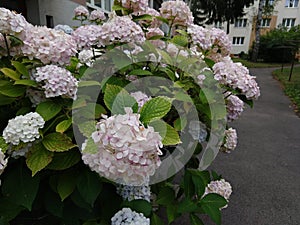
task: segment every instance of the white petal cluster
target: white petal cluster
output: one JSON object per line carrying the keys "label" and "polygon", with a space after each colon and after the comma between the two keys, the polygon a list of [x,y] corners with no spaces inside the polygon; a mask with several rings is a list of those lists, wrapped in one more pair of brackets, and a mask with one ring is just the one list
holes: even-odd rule
{"label": "white petal cluster", "polygon": [[[242,113],[244,109],[244,102],[238,97],[234,95],[230,95],[226,100],[227,117],[228,121],[232,121],[238,119],[239,117]],[[227,92],[226,94],[228,94]]]}
{"label": "white petal cluster", "polygon": [[177,1],[166,1],[162,3],[160,10],[161,16],[169,20],[169,24],[172,25],[176,25],[187,26],[192,24],[194,19],[191,11],[189,7],[185,2],[180,0],[175,0]]}
{"label": "white petal cluster", "polygon": [[29,27],[31,26],[25,19],[21,14],[18,14],[9,10],[4,8],[0,8],[0,33],[15,35],[16,35],[24,31]]}
{"label": "white petal cluster", "polygon": [[229,129],[225,131],[225,141],[224,145],[225,149],[221,149],[224,151],[228,153],[229,153],[235,149],[237,145],[237,139],[238,139],[236,130],[232,128],[229,128]]}
{"label": "white petal cluster", "polygon": [[142,29],[139,25],[132,21],[130,17],[124,16],[115,16],[101,26],[101,30],[99,40],[102,45],[105,46],[116,43],[135,43],[139,44],[144,42],[145,41],[145,37],[144,33]]}
{"label": "white petal cluster", "polygon": [[256,77],[252,76],[249,74],[249,70],[240,63],[234,63],[231,59],[230,57],[226,57],[220,62],[216,63],[213,67],[214,74],[214,78],[222,84],[227,85],[233,89],[237,89],[241,91],[241,93],[245,95],[247,99],[257,99],[260,95],[260,90],[255,79]]}
{"label": "white petal cluster", "polygon": [[117,187],[117,193],[125,200],[130,201],[140,199],[146,200],[146,201],[150,202],[151,195],[151,191],[150,186],[146,185],[140,186],[119,185]]}
{"label": "white petal cluster", "polygon": [[204,196],[210,193],[214,193],[218,194],[222,196],[228,201],[232,192],[232,188],[229,182],[228,182],[223,179],[220,180],[212,181],[207,185],[207,186],[205,190]]}
{"label": "white petal cluster", "polygon": [[93,60],[94,55],[92,50],[84,50],[86,49],[82,50],[78,55],[78,58],[80,62],[85,64],[89,66],[91,66],[93,61],[92,58]]}
{"label": "white petal cluster", "polygon": [[126,114],[122,115],[115,115],[101,120],[96,126],[97,130],[92,134],[92,138],[98,146],[98,152],[93,154],[86,151],[82,151],[82,158],[84,163],[90,166],[92,170],[109,179],[122,184],[138,186],[144,185],[148,183],[149,177],[153,175],[161,163],[159,156],[161,154],[160,147],[162,147],[162,139],[159,134],[160,133],[155,132],[153,127],[149,126],[146,128],[140,123],[139,118],[140,115],[133,113],[131,108],[126,108]]}
{"label": "white petal cluster", "polygon": [[148,0],[121,0],[117,1],[120,2],[123,7],[131,10],[134,12],[137,12],[144,11],[148,8],[149,2]]}
{"label": "white petal cluster", "polygon": [[39,130],[39,129],[43,127],[45,123],[44,119],[37,113],[35,112],[31,112],[25,115],[21,115],[9,120],[8,123],[7,127],[4,129],[3,133],[3,137],[6,143],[10,143],[14,145],[18,145],[21,142],[27,143],[28,142],[32,142],[40,137]]}
{"label": "white petal cluster", "polygon": [[74,9],[74,13],[76,17],[81,16],[87,17],[89,16],[89,12],[87,8],[83,6],[79,6]]}
{"label": "white petal cluster", "polygon": [[81,26],[75,30],[72,34],[73,39],[75,40],[79,49],[89,49],[93,46],[97,45],[98,47],[102,46],[99,44],[99,38],[101,35],[101,26],[95,25],[84,25],[86,26]]}
{"label": "white petal cluster", "polygon": [[33,75],[33,79],[38,82],[42,82],[42,88],[46,89],[44,91],[46,98],[61,96],[70,97],[68,98],[76,99],[76,94],[78,85],[78,81],[74,78],[70,71],[69,71],[64,68],[54,65],[46,65],[48,66],[39,67],[36,69],[36,73]]}
{"label": "white petal cluster", "polygon": [[133,211],[129,208],[123,208],[123,209],[117,212],[111,219],[111,225],[150,225],[150,219],[145,217],[142,213],[138,213],[134,211]]}
{"label": "white petal cluster", "polygon": [[133,92],[129,94],[133,97],[134,97],[138,104],[139,108],[141,108],[147,101],[151,99],[151,95],[150,97],[144,93],[140,91],[136,91],[138,92]]}
{"label": "white petal cluster", "polygon": [[26,33],[26,37],[23,41],[24,45],[21,48],[23,54],[31,59],[35,58],[41,60],[45,64],[53,63],[57,63],[61,65],[68,65],[70,62],[70,58],[75,55],[77,51],[76,48],[76,44],[72,37],[60,30],[56,30],[48,28],[44,26],[35,26],[27,29]]}
{"label": "white petal cluster", "polygon": [[59,24],[55,26],[54,29],[56,30],[60,30],[67,34],[71,35],[73,32],[74,31],[73,28],[72,29],[69,25],[65,25]]}
{"label": "white petal cluster", "polygon": [[89,18],[90,21],[100,22],[105,20],[106,18],[105,14],[102,10],[98,9],[97,10],[93,10],[90,15]]}
{"label": "white petal cluster", "polygon": [[1,175],[6,167],[8,162],[8,157],[7,159],[4,153],[3,154],[1,147],[0,149],[0,175]]}

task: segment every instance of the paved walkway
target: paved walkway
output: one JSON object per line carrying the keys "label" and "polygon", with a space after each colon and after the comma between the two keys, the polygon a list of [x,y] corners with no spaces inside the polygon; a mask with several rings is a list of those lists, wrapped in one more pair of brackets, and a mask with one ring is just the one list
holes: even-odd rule
{"label": "paved walkway", "polygon": [[236,150],[230,154],[219,154],[211,167],[219,173],[222,173],[224,178],[231,182],[234,191],[228,208],[223,210],[222,225],[300,225],[300,118],[296,116],[291,107],[289,99],[283,94],[278,81],[274,80],[271,75],[272,69],[252,69],[251,73],[256,76],[261,89],[261,97],[256,101],[253,109],[247,109],[239,120],[238,120],[231,125],[237,129],[239,137],[239,144]]}

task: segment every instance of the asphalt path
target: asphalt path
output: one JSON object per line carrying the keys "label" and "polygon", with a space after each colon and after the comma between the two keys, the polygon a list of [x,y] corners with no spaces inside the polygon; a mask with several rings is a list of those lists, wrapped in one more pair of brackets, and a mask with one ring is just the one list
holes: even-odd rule
{"label": "asphalt path", "polygon": [[[235,151],[229,154],[220,153],[209,169],[212,169],[222,174],[224,178],[230,182],[233,188],[233,193],[231,196],[228,208],[222,210],[222,225],[300,225],[300,119],[294,112],[289,99],[284,94],[278,81],[274,80],[271,74],[273,69],[251,69],[251,74],[257,77],[257,80],[261,89],[261,97],[255,103],[253,109],[247,108],[241,117],[230,125],[237,130],[239,138],[238,146]],[[173,224],[188,225],[191,224],[186,217]],[[209,219],[205,219],[205,225],[212,225]]]}

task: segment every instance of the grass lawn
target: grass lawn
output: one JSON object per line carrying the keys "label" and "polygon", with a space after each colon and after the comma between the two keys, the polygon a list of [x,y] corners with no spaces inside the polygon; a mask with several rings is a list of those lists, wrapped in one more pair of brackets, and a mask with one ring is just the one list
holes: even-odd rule
{"label": "grass lawn", "polygon": [[[277,63],[270,63],[258,62],[256,63],[248,61],[243,59],[237,58],[233,58],[231,59],[235,62],[240,62],[245,66],[249,68],[264,68],[281,67],[282,65],[283,64]],[[290,62],[289,64],[285,64],[285,66],[290,65]]]}
{"label": "grass lawn", "polygon": [[295,110],[298,115],[300,115],[300,67],[295,67],[292,75],[291,81],[288,81],[290,72],[290,69],[288,68],[284,68],[282,73],[281,70],[282,69],[275,70],[273,73],[274,75],[281,83],[283,85],[284,91],[291,99],[295,105]]}

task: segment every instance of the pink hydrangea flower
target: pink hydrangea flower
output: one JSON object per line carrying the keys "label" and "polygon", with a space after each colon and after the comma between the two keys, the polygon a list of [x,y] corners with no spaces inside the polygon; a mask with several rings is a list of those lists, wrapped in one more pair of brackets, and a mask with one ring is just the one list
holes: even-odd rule
{"label": "pink hydrangea flower", "polygon": [[[159,156],[161,154],[160,147],[162,147],[162,139],[158,133],[154,131],[153,127],[149,126],[146,128],[139,122],[139,114],[132,113],[132,109],[126,108],[126,115],[116,115],[109,117],[104,117],[96,126],[97,130],[92,135],[92,139],[98,146],[98,152],[93,154],[86,151],[82,151],[82,158],[84,163],[88,165],[92,170],[109,179],[124,184],[138,186],[147,184],[149,181],[149,177],[153,175],[161,162]],[[83,149],[85,149],[85,145],[83,145]]]}
{"label": "pink hydrangea flower", "polygon": [[66,65],[70,63],[71,57],[75,55],[77,51],[76,48],[76,44],[72,37],[62,31],[58,30],[51,29],[44,26],[34,26],[27,30],[26,31],[26,37],[23,42],[24,44],[21,48],[23,54],[31,59],[35,58],[41,60],[45,64],[53,63],[57,63],[61,65]]}
{"label": "pink hydrangea flower", "polygon": [[137,12],[144,11],[147,9],[149,3],[148,0],[118,0],[119,3],[121,3],[121,5],[125,8],[132,10],[133,12]]}
{"label": "pink hydrangea flower", "polygon": [[138,104],[139,108],[141,108],[145,103],[151,99],[151,95],[150,97],[148,96],[144,93],[140,91],[135,92],[129,94],[133,97],[134,97]]}
{"label": "pink hydrangea flower", "polygon": [[89,20],[99,22],[104,21],[106,18],[105,13],[101,10],[97,9],[99,10],[93,10],[90,15],[89,18]]}
{"label": "pink hydrangea flower", "polygon": [[87,17],[89,16],[89,12],[88,9],[83,6],[79,6],[74,9],[74,13],[76,17],[81,16]]}
{"label": "pink hydrangea flower", "polygon": [[235,149],[237,145],[237,139],[238,139],[236,130],[232,128],[230,128],[225,131],[225,139],[224,148],[222,148],[222,151],[229,153]]}
{"label": "pink hydrangea flower", "polygon": [[[146,37],[147,39],[151,39],[152,37],[159,36],[164,37],[164,32],[159,28],[148,28],[148,29],[146,33]],[[166,44],[165,43],[164,41],[158,39],[156,40],[150,40],[151,43],[155,46],[159,48],[164,48]]]}
{"label": "pink hydrangea flower", "polygon": [[163,23],[156,18],[156,17],[160,16],[160,13],[156,10],[152,8],[148,7],[147,7],[145,11],[139,12],[139,15],[146,15],[144,14],[152,16],[152,20],[141,20],[138,22],[142,25],[149,26],[147,27],[153,28],[157,28]]}
{"label": "pink hydrangea flower", "polygon": [[[223,179],[219,180],[213,181],[211,181],[207,186],[204,193],[203,197],[208,194],[213,193],[214,193],[218,194],[222,196],[228,201],[232,192],[232,188],[229,182],[228,182]],[[227,205],[223,207],[224,208],[228,207],[227,206]]]}
{"label": "pink hydrangea flower", "polygon": [[101,35],[101,30],[102,32],[101,26],[95,25],[84,25],[86,26],[81,26],[75,30],[72,34],[72,36],[77,44],[79,50],[80,49],[89,49],[93,46],[97,46],[96,45],[100,47],[102,44],[103,43],[99,43],[99,38]]}
{"label": "pink hydrangea flower", "polygon": [[176,25],[187,26],[192,24],[194,19],[189,7],[185,2],[180,0],[175,0],[177,1],[167,1],[162,3],[160,10],[161,16],[169,20],[170,25]]}
{"label": "pink hydrangea flower", "polygon": [[33,76],[33,79],[38,82],[42,82],[42,87],[44,91],[46,98],[61,96],[70,97],[68,98],[76,99],[76,94],[78,85],[78,81],[72,76],[71,72],[63,68],[59,67],[55,65],[49,65],[42,67],[38,67],[36,72]]}
{"label": "pink hydrangea flower", "polygon": [[[233,121],[239,118],[239,117],[242,113],[244,109],[244,102],[238,97],[234,95],[230,95],[227,99],[226,110],[227,108],[227,118],[229,121]],[[227,95],[231,93],[226,93]]]}

